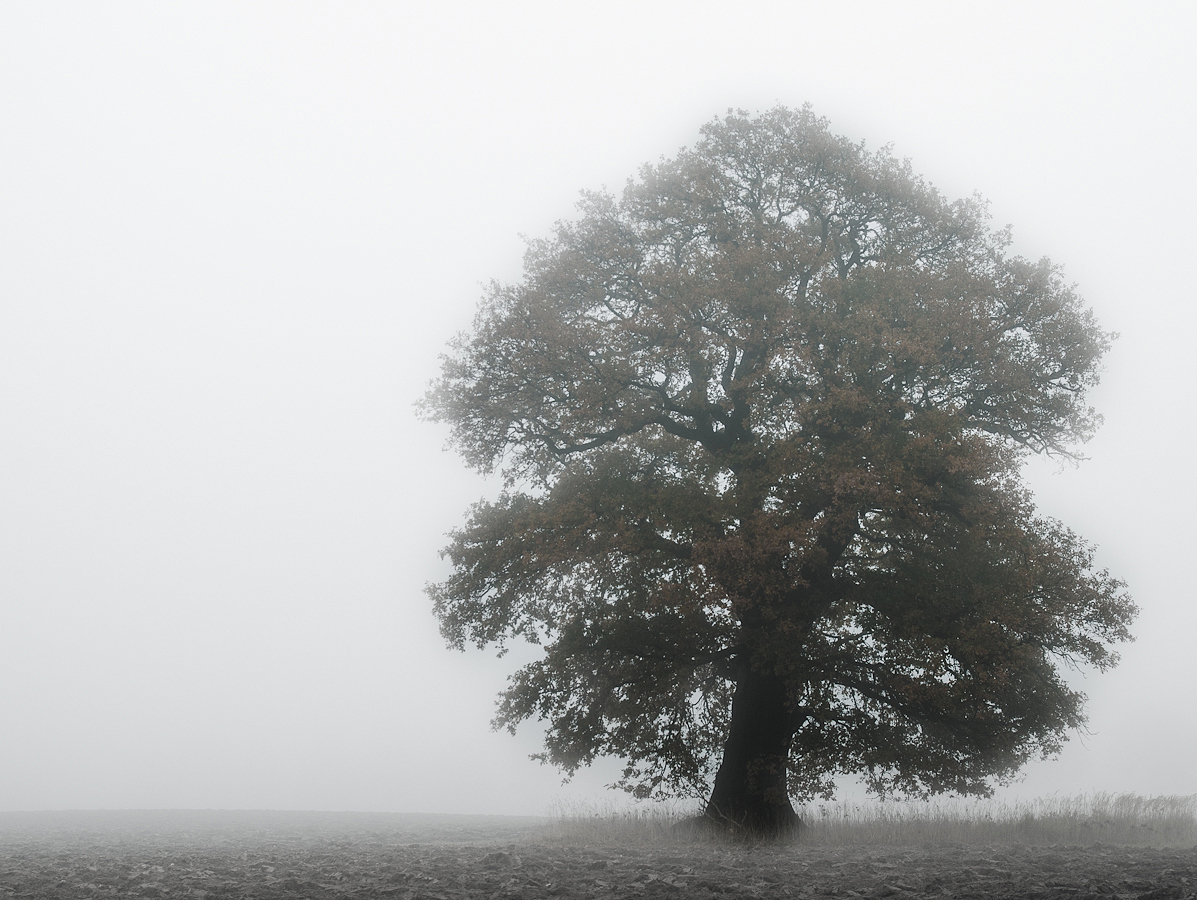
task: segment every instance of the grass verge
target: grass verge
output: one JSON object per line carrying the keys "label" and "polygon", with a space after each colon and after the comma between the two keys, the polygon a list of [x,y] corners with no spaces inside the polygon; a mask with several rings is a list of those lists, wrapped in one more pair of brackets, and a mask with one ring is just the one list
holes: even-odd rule
{"label": "grass verge", "polygon": [[[1132,794],[1096,793],[1021,801],[965,800],[837,802],[810,804],[798,809],[805,824],[797,843],[815,846],[912,846],[958,843],[973,845],[1043,845],[1197,846],[1197,795],[1145,797]],[[694,838],[673,832],[673,824],[699,811],[693,806],[645,805],[631,806],[612,803],[600,806],[579,804],[563,805],[551,810],[552,824],[544,831],[544,839],[556,843],[638,846],[693,842]]]}

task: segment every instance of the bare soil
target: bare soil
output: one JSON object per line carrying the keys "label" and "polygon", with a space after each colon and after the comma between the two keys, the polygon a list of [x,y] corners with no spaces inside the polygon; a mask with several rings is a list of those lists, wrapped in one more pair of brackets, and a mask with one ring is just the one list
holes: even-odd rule
{"label": "bare soil", "polygon": [[1197,847],[1178,849],[1108,846],[940,846],[885,848],[662,842],[637,846],[576,846],[547,820],[530,818],[220,811],[0,813],[0,898],[182,897],[209,900],[224,898],[387,898],[394,900],[463,900],[467,898],[645,898],[780,897],[959,898],[1138,898],[1142,900],[1180,900],[1197,896]]}

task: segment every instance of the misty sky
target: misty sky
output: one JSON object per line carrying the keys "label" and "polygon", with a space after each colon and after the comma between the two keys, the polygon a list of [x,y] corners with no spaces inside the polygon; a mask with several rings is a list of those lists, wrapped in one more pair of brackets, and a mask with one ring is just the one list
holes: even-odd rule
{"label": "misty sky", "polygon": [[950,197],[984,194],[997,225],[1013,224],[1017,252],[1059,261],[1106,328],[1120,333],[1093,401],[1106,420],[1078,469],[1035,463],[1027,473],[1041,508],[1099,545],[1098,562],[1126,580],[1142,612],[1118,670],[1074,676],[1090,697],[1090,734],[1074,737],[1059,760],[1030,766],[1019,796],[1090,791],[1197,794],[1197,604],[1194,595],[1194,339],[1197,317],[1192,276],[1197,9],[1192,3],[591,3],[38,3],[0,6],[0,809],[191,807],[542,813],[555,801],[600,800],[617,767],[600,765],[563,788],[559,773],[529,760],[539,732],[491,733],[494,696],[520,658],[445,650],[422,587],[448,574],[437,552],[470,503],[495,490],[442,448],[446,432],[412,414],[448,339],[469,324],[484,281],[518,279],[524,242],[571,213],[580,189],[620,188],[641,164],[673,154],[726,109],[812,104],[838,134],[888,145]]}

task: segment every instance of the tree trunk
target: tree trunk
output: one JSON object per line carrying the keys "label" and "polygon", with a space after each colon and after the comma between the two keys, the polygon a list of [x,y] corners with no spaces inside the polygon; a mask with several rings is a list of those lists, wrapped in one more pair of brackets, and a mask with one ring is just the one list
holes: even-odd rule
{"label": "tree trunk", "polygon": [[781,678],[753,671],[750,665],[737,683],[733,697],[730,732],[724,747],[724,754],[705,813],[706,817],[726,827],[763,835],[777,836],[794,831],[800,826],[800,821],[790,802],[786,783],[789,752],[794,732],[785,684]]}

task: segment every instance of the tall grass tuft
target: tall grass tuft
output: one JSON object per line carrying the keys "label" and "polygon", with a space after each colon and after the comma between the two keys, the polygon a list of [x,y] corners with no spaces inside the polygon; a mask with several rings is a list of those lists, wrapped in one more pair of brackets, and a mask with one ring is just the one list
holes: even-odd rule
{"label": "tall grass tuft", "polygon": [[536,838],[553,843],[577,844],[601,846],[616,845],[622,846],[661,845],[678,841],[672,827],[681,819],[697,814],[700,809],[665,803],[645,804],[618,803],[609,801],[598,805],[572,801],[554,803],[549,810],[551,824]]}
{"label": "tall grass tuft", "polygon": [[973,844],[1087,845],[1097,843],[1124,845],[1172,846],[1197,843],[1197,795],[1148,797],[1100,792],[1085,795],[1042,798],[1030,801],[956,800],[929,801],[850,802],[807,805],[800,812],[806,825],[801,841],[818,845],[896,845],[958,843]]}
{"label": "tall grass tuft", "polygon": [[[1131,794],[1097,793],[1022,801],[944,799],[931,801],[850,801],[810,804],[799,809],[804,825],[797,843],[814,846],[911,846],[945,844],[998,845],[1077,845],[1172,846],[1197,844],[1197,795],[1147,797]],[[700,811],[690,806],[609,804],[598,806],[579,804],[560,805],[551,811],[553,823],[539,837],[554,843],[639,846],[693,842],[694,836],[672,829],[675,823]]]}

